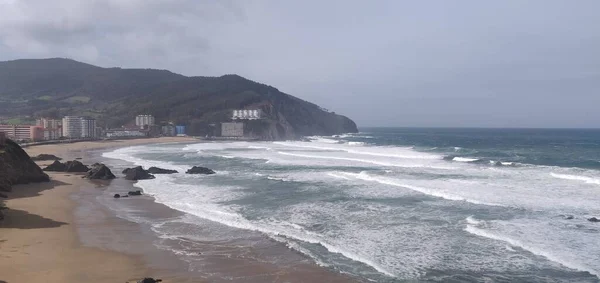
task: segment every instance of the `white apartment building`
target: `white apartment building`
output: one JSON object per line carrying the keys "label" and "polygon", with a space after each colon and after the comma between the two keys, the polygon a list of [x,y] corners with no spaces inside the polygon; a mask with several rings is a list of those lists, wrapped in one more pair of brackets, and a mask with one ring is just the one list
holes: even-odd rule
{"label": "white apartment building", "polygon": [[262,110],[258,109],[244,109],[242,110],[233,110],[232,117],[232,119],[252,120],[261,119],[262,117]]}
{"label": "white apartment building", "polygon": [[65,116],[62,120],[62,134],[64,137],[71,138],[81,138],[82,136],[82,121],[81,117],[75,116]]}
{"label": "white apartment building", "polygon": [[136,126],[141,127],[139,128],[144,128],[144,126],[150,126],[155,125],[155,118],[151,115],[137,115],[136,118]]}

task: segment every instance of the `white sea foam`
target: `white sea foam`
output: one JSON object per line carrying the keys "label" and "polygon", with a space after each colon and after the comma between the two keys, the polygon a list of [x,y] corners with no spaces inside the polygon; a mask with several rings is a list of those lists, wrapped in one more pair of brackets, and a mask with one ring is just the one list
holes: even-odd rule
{"label": "white sea foam", "polygon": [[600,179],[584,176],[579,175],[561,174],[555,173],[553,172],[549,174],[553,177],[561,179],[579,181],[584,182],[588,184],[593,184],[600,185]]}
{"label": "white sea foam", "polygon": [[472,216],[470,216],[466,218],[467,223],[473,225],[479,225],[483,223],[482,221],[476,219]]}
{"label": "white sea foam", "polygon": [[551,250],[545,250],[540,248],[533,245],[527,244],[521,241],[501,234],[496,232],[489,231],[485,229],[479,228],[472,225],[466,225],[465,231],[475,235],[499,241],[505,242],[511,245],[528,251],[538,256],[541,256],[551,261],[555,262],[572,269],[588,272],[600,278],[600,271],[581,263],[568,260],[562,257]]}
{"label": "white sea foam", "polygon": [[480,160],[476,158],[475,158],[455,157],[454,156],[453,161],[460,162],[474,162]]}
{"label": "white sea foam", "polygon": [[439,190],[429,188],[421,187],[403,183],[399,180],[384,177],[376,176],[372,176],[364,172],[358,174],[354,173],[343,173],[344,175],[367,181],[371,181],[383,184],[401,187],[422,193],[428,195],[438,197],[449,200],[458,201],[463,201],[475,204],[481,204],[495,206],[504,206],[496,203],[489,203],[473,199],[468,198]]}

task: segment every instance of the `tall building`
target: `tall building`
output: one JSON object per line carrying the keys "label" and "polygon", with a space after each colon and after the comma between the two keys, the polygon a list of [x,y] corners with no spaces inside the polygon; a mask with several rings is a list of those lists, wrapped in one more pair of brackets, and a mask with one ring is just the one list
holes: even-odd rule
{"label": "tall building", "polygon": [[62,132],[64,137],[71,138],[81,138],[82,136],[82,118],[77,116],[65,116],[62,120]]}
{"label": "tall building", "polygon": [[243,137],[244,133],[244,123],[238,122],[223,122],[225,123],[221,123],[221,136],[226,137]]}
{"label": "tall building", "polygon": [[262,117],[262,110],[258,109],[244,109],[242,110],[233,110],[232,117],[232,119],[252,120],[261,119]]}
{"label": "tall building", "polygon": [[155,120],[153,116],[151,115],[140,115],[136,116],[136,126],[143,128],[146,126],[150,126],[155,125]]}
{"label": "tall building", "polygon": [[61,120],[55,119],[42,118],[37,120],[37,126],[40,126],[44,128],[45,129],[57,129],[61,127]]}
{"label": "tall building", "polygon": [[93,138],[97,137],[96,132],[96,120],[92,118],[88,117],[81,117],[81,137],[84,138]]}
{"label": "tall building", "polygon": [[176,132],[177,136],[185,136],[186,134],[186,127],[182,125],[177,125],[176,128]]}

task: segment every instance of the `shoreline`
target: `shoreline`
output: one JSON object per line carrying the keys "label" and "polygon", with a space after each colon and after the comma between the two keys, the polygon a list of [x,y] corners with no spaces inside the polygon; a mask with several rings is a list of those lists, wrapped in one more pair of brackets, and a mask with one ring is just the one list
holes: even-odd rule
{"label": "shoreline", "polygon": [[[160,278],[167,282],[214,282],[214,279],[198,270],[192,271],[181,267],[186,264],[171,251],[157,248],[153,244],[157,237],[148,227],[119,216],[113,211],[99,202],[112,190],[119,189],[126,191],[139,188],[135,187],[132,182],[119,178],[108,183],[85,180],[78,175],[66,173],[53,173],[50,188],[44,188],[46,184],[32,184],[15,187],[15,192],[22,193],[29,191],[41,190],[39,194],[33,193],[36,203],[52,203],[51,207],[38,206],[39,211],[28,207],[29,200],[23,201],[17,200],[16,193],[12,193],[7,203],[11,210],[19,210],[51,216],[55,213],[62,214],[62,217],[50,217],[52,221],[61,222],[50,227],[37,227],[27,230],[8,228],[12,234],[0,233],[0,250],[14,250],[24,261],[17,264],[26,269],[30,266],[31,255],[25,247],[33,240],[28,235],[37,239],[61,229],[69,240],[56,245],[62,251],[66,250],[87,255],[94,260],[108,263],[101,266],[88,265],[94,267],[94,272],[87,272],[85,268],[70,264],[48,267],[58,276],[56,281],[44,275],[44,282],[75,282],[66,278],[86,278],[86,282],[120,282],[147,277]],[[219,281],[249,282],[278,281],[293,282],[347,282],[356,280],[339,273],[319,266],[302,255],[303,261],[293,262],[284,267],[261,262],[256,258],[244,259],[226,259],[207,256],[207,268],[227,273],[229,279]],[[99,156],[101,151],[118,148],[138,145],[168,143],[205,142],[194,138],[166,138],[72,143],[68,144],[34,145],[25,149],[31,157],[41,153],[54,154],[63,158],[63,161],[81,158],[84,164],[107,161]],[[181,216],[186,214],[156,202],[152,196],[130,198],[151,215],[156,214],[160,217]],[[9,259],[0,258],[0,280],[12,283],[17,279],[30,278],[26,282],[38,282],[37,278],[43,278],[37,273],[29,274],[25,270],[14,272]],[[264,244],[266,236],[257,236],[251,231],[242,231],[245,242],[254,241]],[[212,242],[197,242],[197,253],[201,254],[214,247]],[[288,254],[290,250],[281,243],[271,243],[267,242],[268,248]],[[240,247],[241,252],[232,253],[248,253],[248,246],[252,251],[254,243],[246,243],[247,248]],[[56,254],[43,254],[38,260],[55,258]],[[109,166],[117,176],[121,172]],[[42,166],[52,162],[37,162]],[[35,264],[46,267],[46,262]],[[8,220],[14,216],[7,213]],[[78,255],[68,258],[78,258],[82,256]],[[4,230],[4,226],[0,226],[0,231]],[[46,245],[42,240],[39,245]],[[8,277],[1,274],[11,274]],[[20,248],[15,245],[21,243]],[[24,239],[18,242],[18,238]]]}

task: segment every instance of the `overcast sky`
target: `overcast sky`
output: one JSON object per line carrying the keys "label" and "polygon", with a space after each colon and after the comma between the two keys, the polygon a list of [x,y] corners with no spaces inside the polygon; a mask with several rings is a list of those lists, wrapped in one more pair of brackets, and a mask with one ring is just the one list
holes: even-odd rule
{"label": "overcast sky", "polygon": [[65,57],[105,67],[125,67],[166,69],[189,76],[202,75],[216,76],[233,73],[274,86],[281,90],[350,117],[362,126],[588,127],[600,127],[600,0],[474,1],[278,1],[242,0],[238,1],[156,0],[0,0],[0,60],[27,58]]}

